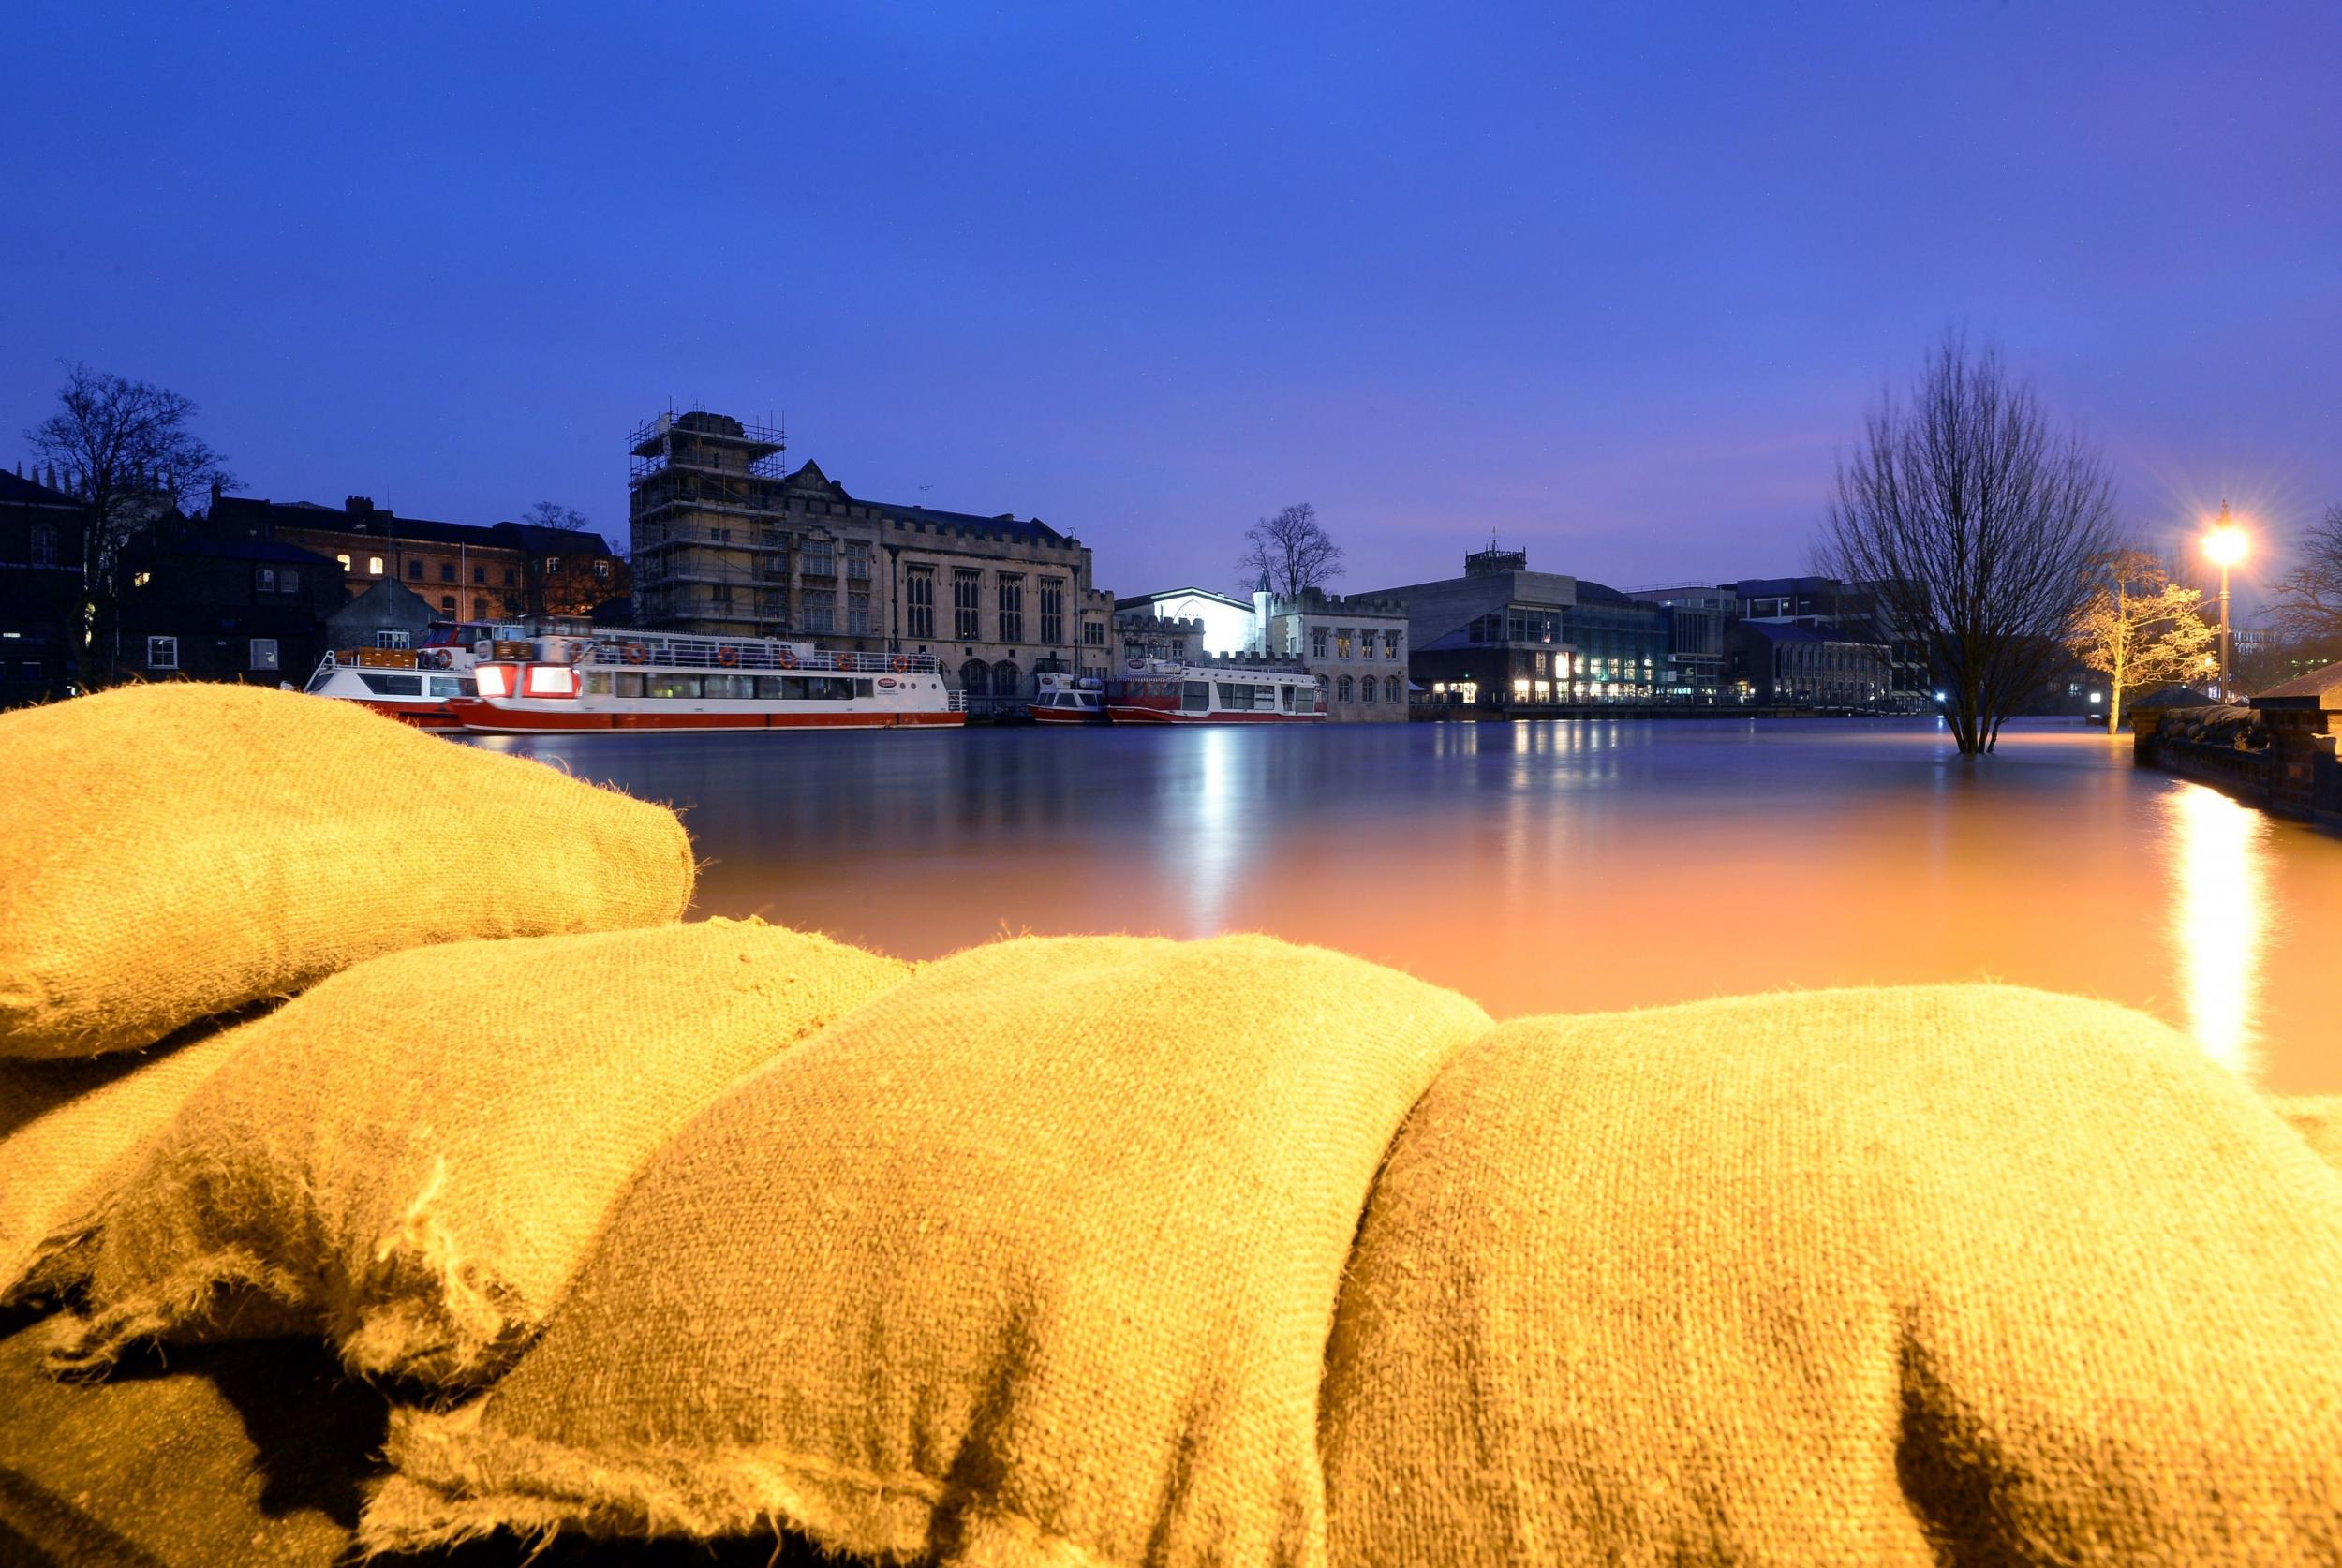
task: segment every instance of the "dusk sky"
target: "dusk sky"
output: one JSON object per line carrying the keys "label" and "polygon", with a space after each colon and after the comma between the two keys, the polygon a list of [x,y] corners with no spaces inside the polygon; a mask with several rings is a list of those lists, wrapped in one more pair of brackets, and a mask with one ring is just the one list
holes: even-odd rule
{"label": "dusk sky", "polygon": [[336,503],[353,492],[410,515],[491,523],[551,497],[624,536],[627,430],[671,405],[786,417],[791,448],[862,496],[1041,517],[1093,545],[1101,586],[1234,585],[1240,533],[1256,515],[1307,498],[1351,554],[1344,589],[1444,577],[1493,534],[1543,567],[1625,586],[1800,570],[1838,457],[1883,385],[1905,381],[1947,325],[1994,342],[2115,459],[2127,518],[2162,542],[2225,494],[2279,537],[2342,498],[2342,5],[1936,0],[1828,5],[783,7],[135,7],[39,3],[15,9],[0,135],[10,168],[0,334],[0,431],[17,450],[72,359],[185,392],[251,495]]}

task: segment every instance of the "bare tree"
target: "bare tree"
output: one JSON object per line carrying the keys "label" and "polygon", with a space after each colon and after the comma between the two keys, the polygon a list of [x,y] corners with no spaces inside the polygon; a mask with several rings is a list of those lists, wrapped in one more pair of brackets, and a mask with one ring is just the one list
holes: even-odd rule
{"label": "bare tree", "polygon": [[590,520],[580,510],[544,499],[533,505],[519,521],[528,525],[566,531],[587,531],[591,526]]}
{"label": "bare tree", "polygon": [[68,472],[67,482],[88,509],[88,525],[84,531],[84,644],[94,642],[99,623],[112,621],[115,564],[122,547],[136,530],[172,510],[192,510],[195,497],[236,486],[223,458],[189,428],[198,406],[182,394],[76,363],[70,365],[56,411],[25,433],[26,441],[42,459]]}
{"label": "bare tree", "polygon": [[1243,591],[1250,593],[1265,574],[1272,593],[1284,598],[1297,598],[1305,588],[1319,587],[1343,571],[1343,551],[1320,525],[1312,504],[1306,502],[1286,507],[1273,516],[1262,517],[1245,533],[1246,549],[1238,565]]}
{"label": "bare tree", "polygon": [[2173,584],[2165,566],[2149,553],[2128,548],[2113,552],[2091,567],[2088,597],[2076,614],[2067,644],[2086,667],[2106,673],[2110,684],[2108,723],[2110,733],[2119,732],[2124,701],[2128,692],[2198,674],[2216,634],[2201,617],[2201,591]]}
{"label": "bare tree", "polygon": [[2342,641],[2342,502],[2331,507],[2305,541],[2295,564],[2277,583],[2268,612],[2279,629],[2294,640],[2320,643]]}
{"label": "bare tree", "polygon": [[1964,754],[1990,753],[2006,718],[2059,664],[2075,613],[2087,595],[2086,568],[2109,553],[2113,538],[2112,485],[2100,454],[2077,436],[2053,430],[2029,385],[2013,380],[1995,348],[1973,356],[1955,332],[1930,355],[1905,407],[1889,394],[1867,419],[1863,440],[1852,458],[1842,463],[1817,554],[1829,573],[1874,589],[1901,637],[1921,644],[1948,698],[1956,742]]}

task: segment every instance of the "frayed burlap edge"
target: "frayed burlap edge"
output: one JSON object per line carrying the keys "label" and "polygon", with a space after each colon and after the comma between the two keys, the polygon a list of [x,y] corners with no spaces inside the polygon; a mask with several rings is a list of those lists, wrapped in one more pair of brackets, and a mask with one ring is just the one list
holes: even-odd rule
{"label": "frayed burlap edge", "polygon": [[438,1550],[502,1531],[543,1541],[563,1532],[607,1539],[686,1538],[701,1541],[794,1532],[833,1552],[894,1562],[978,1563],[1004,1568],[1125,1568],[1125,1564],[1015,1514],[984,1505],[979,1495],[921,1474],[884,1476],[768,1445],[730,1445],[705,1450],[586,1450],[484,1429],[488,1396],[449,1412],[395,1411],[385,1452],[396,1472],[374,1487],[360,1520],[357,1542],[363,1556]]}
{"label": "frayed burlap edge", "polygon": [[131,1345],[179,1331],[191,1339],[233,1338],[245,1319],[256,1319],[262,1334],[281,1328],[288,1317],[308,1316],[315,1309],[296,1276],[242,1249],[226,1249],[192,1260],[146,1290],[74,1319],[43,1358],[52,1370],[67,1376],[97,1376],[111,1368]]}

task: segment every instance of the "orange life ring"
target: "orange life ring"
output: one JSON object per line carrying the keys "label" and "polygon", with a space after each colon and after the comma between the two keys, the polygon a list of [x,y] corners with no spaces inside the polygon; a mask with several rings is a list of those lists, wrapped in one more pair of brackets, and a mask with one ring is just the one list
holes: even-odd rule
{"label": "orange life ring", "polygon": [[647,649],[641,643],[630,643],[623,646],[622,654],[626,662],[639,665],[647,661]]}
{"label": "orange life ring", "polygon": [[734,647],[727,645],[719,647],[717,656],[717,661],[720,666],[734,667],[739,663],[739,651]]}
{"label": "orange life ring", "polygon": [[775,660],[777,667],[783,669],[793,669],[797,667],[797,659],[793,650],[783,648],[777,653]]}
{"label": "orange life ring", "polygon": [[908,673],[910,666],[908,658],[901,656],[897,656],[890,660],[890,668],[893,673]]}

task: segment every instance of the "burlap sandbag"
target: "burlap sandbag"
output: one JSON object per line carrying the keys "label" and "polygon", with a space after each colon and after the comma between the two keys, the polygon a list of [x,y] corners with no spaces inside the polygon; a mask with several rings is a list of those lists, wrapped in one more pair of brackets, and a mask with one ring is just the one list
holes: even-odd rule
{"label": "burlap sandbag", "polygon": [[1602,1016],[1514,1021],[1458,1056],[1415,1112],[1376,1184],[1329,1349],[1324,1427],[1332,1560],[1336,1564],[1656,1562],[2333,1562],[2342,1539],[2342,1180],[2191,1043],[2151,1019],[2101,1003],[1979,986],[1772,997]]}
{"label": "burlap sandbag", "polygon": [[10,770],[0,818],[0,1057],[77,1057],[146,1044],[194,1020],[295,990],[363,959],[422,943],[648,925],[674,920],[687,905],[694,876],[689,840],[674,814],[537,763],[452,744],[345,703],[236,685],[178,683],[132,687],[0,716],[0,751]]}
{"label": "burlap sandbag", "polygon": [[538,1327],[621,1189],[658,1147],[721,1090],[841,1014],[908,978],[908,965],[819,938],[757,924],[718,920],[649,931],[448,945],[391,955],[340,974],[244,1029],[237,1057],[198,1091],[54,1269],[72,1260],[85,1276],[86,1326],[60,1362],[95,1368],[141,1337],[208,1339],[315,1326],[335,1341],[351,1370],[452,1384],[491,1375]]}
{"label": "burlap sandbag", "polygon": [[1183,944],[1146,939],[1017,939],[935,964],[719,1102],[665,1149],[630,1191],[546,1335],[483,1399],[452,1413],[401,1417],[390,1443],[399,1472],[370,1502],[361,1531],[375,1548],[435,1546],[495,1529],[713,1537],[755,1533],[776,1518],[840,1551],[1002,1567],[1129,1563],[1310,1563],[1324,1553],[1315,1395],[1338,1281],[1374,1169],[1406,1109],[1452,1050],[1488,1026],[1474,1004],[1385,969],[1257,937]]}
{"label": "burlap sandbag", "polygon": [[2269,1097],[2267,1103],[2311,1148],[2329,1163],[2342,1169],[2342,1095]]}
{"label": "burlap sandbag", "polygon": [[108,1187],[235,1049],[230,1030],[180,1045],[88,1061],[30,1061],[0,1059],[0,1303],[22,1297],[42,1288],[51,1237],[75,1215],[100,1203]]}

